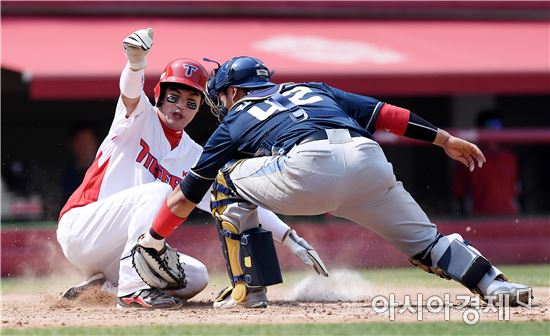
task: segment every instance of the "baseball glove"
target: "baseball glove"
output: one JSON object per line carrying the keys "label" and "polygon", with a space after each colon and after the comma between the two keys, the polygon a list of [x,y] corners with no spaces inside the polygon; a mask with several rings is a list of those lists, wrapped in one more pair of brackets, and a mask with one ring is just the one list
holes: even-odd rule
{"label": "baseball glove", "polygon": [[153,248],[147,248],[137,244],[132,250],[132,264],[141,278],[145,283],[153,288],[166,289],[178,289],[185,288],[187,283],[183,267],[179,261],[179,255],[177,251],[165,243],[162,250],[158,251]]}

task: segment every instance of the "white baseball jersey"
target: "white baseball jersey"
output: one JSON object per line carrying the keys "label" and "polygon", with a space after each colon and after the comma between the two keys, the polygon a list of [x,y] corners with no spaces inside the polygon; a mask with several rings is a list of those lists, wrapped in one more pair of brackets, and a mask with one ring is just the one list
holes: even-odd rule
{"label": "white baseball jersey", "polygon": [[126,108],[120,98],[118,102],[113,123],[107,136],[102,143],[99,149],[95,160],[86,173],[83,183],[71,196],[61,212],[61,216],[72,208],[84,206],[93,202],[103,199],[123,190],[154,181],[158,179],[170,185],[173,189],[187,173],[188,169],[195,163],[202,151],[202,147],[196,143],[184,132],[178,145],[173,150],[166,136],[155,108],[149,101],[146,95],[142,93],[139,104],[129,118],[125,118]]}
{"label": "white baseball jersey", "polygon": [[[129,118],[126,118],[126,109],[121,99],[118,101],[112,125],[82,183],[69,199],[61,211],[57,234],[58,240],[67,259],[87,277],[102,271],[110,282],[118,284],[118,296],[125,296],[147,287],[135,272],[128,257],[140,234],[148,230],[162,202],[179,183],[202,154],[202,147],[193,141],[184,131],[181,135],[181,139],[170,142],[167,138],[174,135],[162,125],[155,108],[143,92],[138,105]],[[187,298],[194,296],[206,286],[208,279],[206,268],[200,261],[182,254],[182,261],[188,281],[187,287],[179,291],[179,296]],[[281,241],[289,227],[270,211],[259,209],[259,219],[266,229],[271,230],[275,239]],[[197,207],[210,212],[209,199],[207,194]]]}
{"label": "white baseball jersey", "polygon": [[[123,296],[148,287],[139,277],[131,265],[131,258],[127,258],[139,235],[147,230],[164,199],[179,182],[200,155],[203,149],[183,132],[180,142],[176,139],[174,149],[169,141],[154,106],[149,101],[143,92],[139,104],[129,118],[126,118],[126,109],[121,99],[119,99],[111,129],[98,150],[96,158],[87,172],[81,185],[71,196],[61,212],[57,234],[58,240],[67,259],[86,276],[102,272],[111,283],[118,284],[118,295]],[[178,292],[181,297],[189,298],[201,291],[207,285],[208,279],[206,267],[199,261],[182,253],[181,258],[188,280],[188,286]],[[155,182],[159,180],[165,183]]]}
{"label": "white baseball jersey", "polygon": [[[177,146],[173,150],[155,108],[150,102],[146,95],[142,92],[139,103],[129,118],[126,118],[126,108],[120,98],[117,104],[114,119],[109,132],[98,150],[96,158],[86,173],[84,180],[77,190],[73,193],[61,211],[60,218],[69,210],[95,202],[132,187],[159,180],[170,185],[173,190],[201,156],[203,148],[194,141],[184,132]],[[281,241],[290,228],[270,211],[260,208],[258,213],[260,221],[267,230],[271,231],[276,240]],[[209,197],[207,193],[197,207],[202,210],[210,213],[210,202]]]}

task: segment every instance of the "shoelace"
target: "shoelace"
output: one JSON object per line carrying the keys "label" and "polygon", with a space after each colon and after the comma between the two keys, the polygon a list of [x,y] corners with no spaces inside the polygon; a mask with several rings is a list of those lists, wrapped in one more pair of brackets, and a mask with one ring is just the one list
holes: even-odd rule
{"label": "shoelace", "polygon": [[151,288],[153,289],[145,290],[142,292],[144,295],[144,299],[149,298],[154,299],[165,296],[165,293],[160,290],[161,289],[155,288],[156,289]]}

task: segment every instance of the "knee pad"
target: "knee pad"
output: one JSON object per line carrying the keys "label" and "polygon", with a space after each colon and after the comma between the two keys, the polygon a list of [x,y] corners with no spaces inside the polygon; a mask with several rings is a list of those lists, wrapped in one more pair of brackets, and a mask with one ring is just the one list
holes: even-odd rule
{"label": "knee pad", "polygon": [[212,193],[210,205],[213,216],[220,215],[226,210],[227,205],[237,202],[243,202],[245,200],[238,196],[237,192],[230,178],[230,174],[238,164],[241,161],[233,160],[225,165],[218,173],[212,187]]}
{"label": "knee pad", "polygon": [[409,259],[413,264],[430,273],[434,273],[442,277],[455,280],[471,290],[474,290],[480,281],[492,267],[491,263],[485,258],[474,248],[469,245],[459,234],[455,234],[444,236],[438,234],[436,240],[424,251]]}

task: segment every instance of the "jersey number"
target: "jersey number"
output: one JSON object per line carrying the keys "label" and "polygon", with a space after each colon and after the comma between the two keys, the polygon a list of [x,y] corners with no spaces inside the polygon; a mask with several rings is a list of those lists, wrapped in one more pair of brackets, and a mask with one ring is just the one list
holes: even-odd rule
{"label": "jersey number", "polygon": [[[315,95],[304,99],[305,95],[312,92],[312,91],[309,87],[299,86],[285,92],[281,94],[286,97],[293,103],[298,106],[312,104],[324,100],[319,96]],[[256,118],[261,121],[266,119],[273,114],[277,112],[285,111],[287,109],[285,107],[281,106],[276,102],[268,99],[269,100],[263,101],[270,106],[265,110],[257,106],[254,106],[247,111]],[[306,112],[302,111],[301,115],[298,115],[294,117],[301,118],[307,118],[307,115],[302,115]]]}

